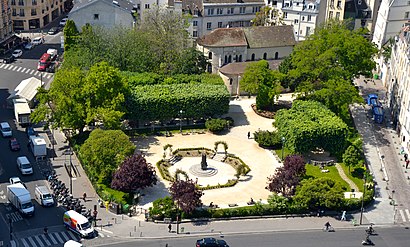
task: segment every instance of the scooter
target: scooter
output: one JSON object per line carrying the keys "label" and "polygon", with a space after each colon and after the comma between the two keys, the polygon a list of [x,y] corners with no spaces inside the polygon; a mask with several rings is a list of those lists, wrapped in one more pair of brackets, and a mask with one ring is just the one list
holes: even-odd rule
{"label": "scooter", "polygon": [[372,246],[375,244],[371,241],[373,240],[367,239],[366,239],[362,241],[362,245],[367,246]]}

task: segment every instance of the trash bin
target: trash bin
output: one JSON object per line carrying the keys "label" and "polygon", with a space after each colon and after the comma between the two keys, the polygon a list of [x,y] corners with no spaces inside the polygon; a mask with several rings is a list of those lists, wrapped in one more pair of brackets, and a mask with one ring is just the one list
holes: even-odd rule
{"label": "trash bin", "polygon": [[378,74],[374,74],[374,79],[377,79],[375,80],[379,79],[379,75]]}

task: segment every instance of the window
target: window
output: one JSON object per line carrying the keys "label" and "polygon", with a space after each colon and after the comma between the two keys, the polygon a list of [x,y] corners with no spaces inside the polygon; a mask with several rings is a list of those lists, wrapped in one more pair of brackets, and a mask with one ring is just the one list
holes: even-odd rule
{"label": "window", "polygon": [[254,52],[251,56],[251,61],[254,61],[255,60],[255,56]]}
{"label": "window", "polygon": [[234,14],[234,8],[228,8],[227,10],[227,14]]}
{"label": "window", "polygon": [[192,15],[197,16],[198,16],[198,9],[194,9],[194,14]]}
{"label": "window", "polygon": [[99,14],[94,14],[94,20],[99,20]]}
{"label": "window", "polygon": [[287,12],[283,12],[283,15],[284,19],[288,19],[287,18],[288,13]]}
{"label": "window", "polygon": [[273,0],[272,3],[273,6],[276,6],[277,5],[277,1],[275,0]]}
{"label": "window", "polygon": [[408,19],[409,18],[409,14],[410,12],[405,12],[405,18]]}
{"label": "window", "polygon": [[207,30],[210,30],[212,27],[212,23],[211,22],[207,22]]}
{"label": "window", "polygon": [[311,28],[310,27],[306,27],[306,35],[309,35],[310,34],[310,30]]}
{"label": "window", "polygon": [[212,8],[210,9],[208,9],[208,15],[211,16],[209,15],[214,15],[214,9]]}
{"label": "window", "polygon": [[266,60],[267,58],[267,53],[264,53],[263,55],[263,59]]}
{"label": "window", "polygon": [[239,21],[239,27],[244,27],[244,21]]}
{"label": "window", "polygon": [[229,82],[231,86],[233,83],[233,79],[231,78],[229,78]]}
{"label": "window", "polygon": [[16,9],[13,8],[12,11],[12,16],[16,16],[17,14],[16,13]]}
{"label": "window", "polygon": [[242,55],[239,55],[239,62],[242,62]]}
{"label": "window", "polygon": [[37,9],[31,9],[31,16],[36,16],[37,15],[36,10]]}
{"label": "window", "polygon": [[279,53],[277,52],[275,52],[275,59],[278,59],[279,57]]}
{"label": "window", "polygon": [[313,9],[313,5],[311,4],[309,4],[308,8],[311,9]]}
{"label": "window", "polygon": [[296,24],[298,24],[298,19],[295,19],[294,22]]}
{"label": "window", "polygon": [[336,12],[336,19],[340,19],[340,12]]}
{"label": "window", "polygon": [[300,35],[302,35],[302,31],[304,30],[299,30]]}
{"label": "window", "polygon": [[24,6],[24,0],[19,0],[18,5],[20,6]]}
{"label": "window", "polygon": [[225,55],[224,60],[224,64],[227,64],[228,62],[228,57],[229,56]]}
{"label": "window", "polygon": [[341,9],[342,5],[342,4],[341,0],[338,0],[337,4],[337,8],[340,9]]}
{"label": "window", "polygon": [[37,0],[32,0],[32,4],[33,6],[37,5]]}
{"label": "window", "polygon": [[333,11],[329,11],[329,17],[327,18],[332,19],[333,17]]}
{"label": "window", "polygon": [[209,64],[207,68],[208,73],[212,73],[212,65]]}
{"label": "window", "polygon": [[19,16],[25,16],[24,9],[20,9]]}
{"label": "window", "polygon": [[307,21],[311,21],[312,17],[313,16],[309,15],[307,17]]}
{"label": "window", "polygon": [[260,12],[260,7],[253,7],[252,9],[252,13]]}
{"label": "window", "polygon": [[218,22],[218,28],[222,28],[222,22]]}
{"label": "window", "polygon": [[193,36],[194,37],[198,37],[198,32],[197,31],[193,31],[192,37]]}
{"label": "window", "polygon": [[16,5],[16,1],[15,0],[11,0],[11,5]]}
{"label": "window", "polygon": [[240,14],[244,14],[246,11],[246,7],[240,7]]}
{"label": "window", "polygon": [[208,54],[208,58],[211,59],[212,59],[212,52],[209,52]]}
{"label": "window", "polygon": [[217,8],[217,15],[223,15],[223,9],[221,8]]}
{"label": "window", "polygon": [[330,2],[330,6],[331,8],[334,7],[334,0],[331,0]]}
{"label": "window", "polygon": [[150,4],[145,4],[145,9],[150,9]]}
{"label": "window", "polygon": [[198,21],[193,21],[193,26],[196,27],[198,26]]}

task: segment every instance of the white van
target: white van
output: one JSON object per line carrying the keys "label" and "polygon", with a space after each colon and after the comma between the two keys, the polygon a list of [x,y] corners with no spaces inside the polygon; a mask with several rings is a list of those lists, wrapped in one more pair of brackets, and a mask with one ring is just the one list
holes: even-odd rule
{"label": "white van", "polygon": [[27,157],[25,156],[21,156],[17,158],[17,165],[20,171],[23,175],[26,175],[33,174],[33,170],[32,166],[29,161]]}
{"label": "white van", "polygon": [[53,206],[54,204],[54,200],[50,192],[46,186],[36,186],[35,191],[35,198],[40,205],[43,206]]}
{"label": "white van", "polygon": [[10,126],[7,122],[3,122],[1,123],[0,124],[0,131],[3,137],[11,137],[12,135],[12,130]]}
{"label": "white van", "polygon": [[73,240],[68,240],[70,241],[65,242],[64,247],[82,247],[84,246],[80,243]]}

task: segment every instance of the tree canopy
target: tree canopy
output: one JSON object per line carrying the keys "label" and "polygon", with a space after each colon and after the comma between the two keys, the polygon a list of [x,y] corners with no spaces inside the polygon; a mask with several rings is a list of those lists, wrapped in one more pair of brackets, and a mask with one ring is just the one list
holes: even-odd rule
{"label": "tree canopy", "polygon": [[143,189],[157,183],[157,180],[155,170],[151,164],[147,162],[145,158],[140,154],[135,154],[130,157],[126,158],[122,163],[117,171],[113,175],[111,185],[112,188],[125,192],[131,193],[136,191],[139,189]]}
{"label": "tree canopy", "polygon": [[197,207],[201,204],[201,200],[202,192],[198,190],[195,184],[192,180],[184,180],[176,179],[172,184],[170,188],[170,193],[172,198],[181,210],[186,213],[190,213],[194,211],[196,207]]}

